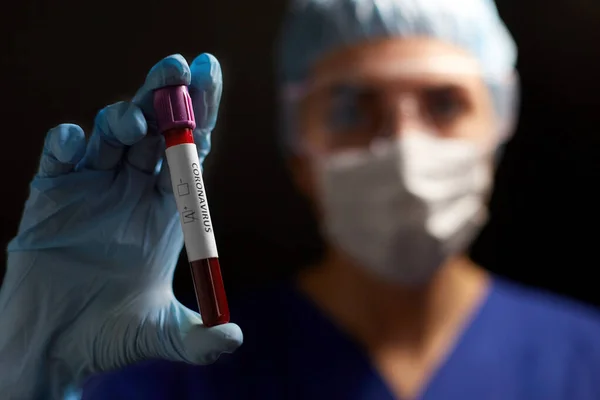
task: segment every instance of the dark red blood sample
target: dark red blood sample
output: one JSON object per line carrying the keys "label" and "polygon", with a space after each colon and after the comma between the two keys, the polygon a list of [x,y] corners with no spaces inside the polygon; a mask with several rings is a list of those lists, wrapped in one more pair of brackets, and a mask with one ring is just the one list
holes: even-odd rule
{"label": "dark red blood sample", "polygon": [[166,144],[166,148],[167,148],[181,144],[187,144],[194,143],[193,134],[192,130],[187,128],[182,129],[172,129],[168,131],[168,132],[164,134]]}
{"label": "dark red blood sample", "polygon": [[190,262],[191,269],[197,301],[204,325],[209,327],[224,324],[230,322],[230,314],[218,258],[209,258]]}

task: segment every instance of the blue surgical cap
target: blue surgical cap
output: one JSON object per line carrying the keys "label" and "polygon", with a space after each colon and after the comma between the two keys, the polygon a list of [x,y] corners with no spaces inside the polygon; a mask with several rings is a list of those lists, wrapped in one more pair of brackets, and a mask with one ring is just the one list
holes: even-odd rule
{"label": "blue surgical cap", "polygon": [[307,79],[312,66],[323,56],[333,50],[353,45],[368,40],[392,37],[428,36],[452,43],[470,52],[479,62],[485,80],[488,84],[499,120],[499,133],[501,140],[505,140],[513,131],[518,107],[518,77],[515,70],[517,55],[517,48],[508,30],[501,19],[492,0],[293,0],[284,21],[278,48],[278,78],[282,94],[283,144],[287,149],[297,147],[298,138],[294,128],[295,102],[290,98]]}
{"label": "blue surgical cap", "polygon": [[450,42],[471,52],[479,61],[485,77],[489,79],[502,79],[513,71],[517,56],[516,44],[502,21],[492,0],[297,0],[293,2],[284,21],[279,50],[279,79],[283,85],[302,82],[307,76],[313,64],[325,54],[335,49],[349,46],[366,40],[390,37],[427,36]]}

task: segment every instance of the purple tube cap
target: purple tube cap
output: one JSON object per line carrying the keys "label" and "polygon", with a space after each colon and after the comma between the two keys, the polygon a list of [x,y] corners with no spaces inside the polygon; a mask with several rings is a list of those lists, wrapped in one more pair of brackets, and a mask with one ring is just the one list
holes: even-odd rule
{"label": "purple tube cap", "polygon": [[192,103],[187,87],[184,85],[160,88],[154,91],[154,107],[156,115],[159,133],[163,133],[172,129],[195,129],[196,126]]}

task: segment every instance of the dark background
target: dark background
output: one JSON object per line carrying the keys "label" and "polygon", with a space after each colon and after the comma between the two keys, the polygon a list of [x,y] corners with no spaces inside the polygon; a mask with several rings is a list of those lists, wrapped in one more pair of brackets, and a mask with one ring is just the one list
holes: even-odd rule
{"label": "dark background", "polygon": [[[89,130],[96,112],[105,105],[130,97],[142,83],[149,68],[162,57],[178,52],[191,59],[203,51],[214,53],[223,65],[225,88],[219,123],[213,138],[214,148],[205,165],[208,190],[226,284],[230,294],[288,274],[318,255],[318,242],[308,209],[292,188],[275,143],[277,109],[272,50],[285,2],[280,0],[244,1],[237,0],[191,1],[124,1],[108,0],[101,2],[26,0],[12,3],[0,14],[2,79],[2,143],[0,147],[3,205],[1,215],[1,238],[3,247],[16,232],[29,181],[34,174],[46,130],[62,122],[74,122]],[[474,247],[473,256],[482,265],[500,274],[600,305],[600,290],[596,276],[599,266],[600,191],[599,82],[600,4],[597,0],[498,0],[498,7],[520,47],[519,68],[523,86],[520,123],[516,135],[509,144],[500,168],[492,205],[492,219]],[[190,293],[191,283],[186,265],[182,262],[176,274],[176,290],[181,294]]]}

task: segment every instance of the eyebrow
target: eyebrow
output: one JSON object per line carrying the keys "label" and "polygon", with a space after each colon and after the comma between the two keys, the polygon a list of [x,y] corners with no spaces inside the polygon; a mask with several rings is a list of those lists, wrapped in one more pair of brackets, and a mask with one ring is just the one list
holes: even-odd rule
{"label": "eyebrow", "polygon": [[426,92],[445,92],[449,93],[454,92],[463,92],[467,90],[466,86],[453,83],[439,83],[441,84],[436,84],[424,85],[422,90]]}

